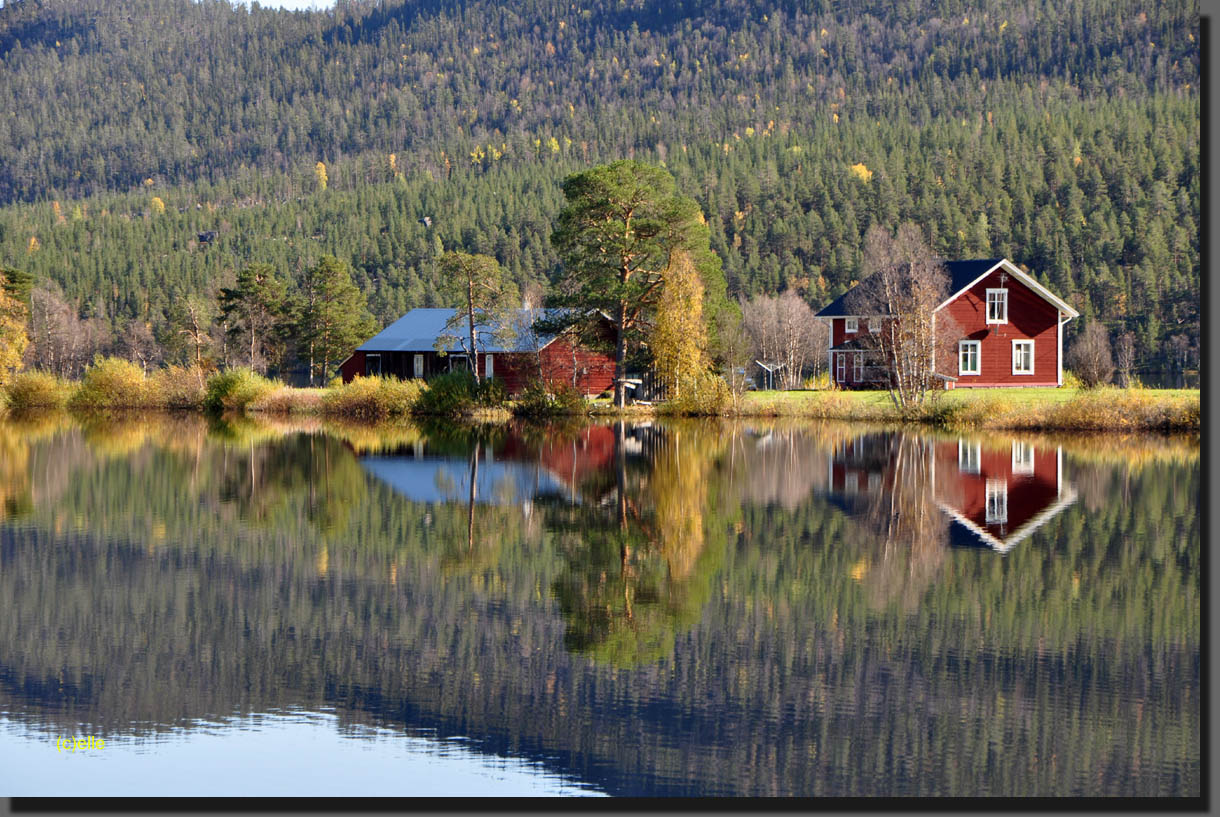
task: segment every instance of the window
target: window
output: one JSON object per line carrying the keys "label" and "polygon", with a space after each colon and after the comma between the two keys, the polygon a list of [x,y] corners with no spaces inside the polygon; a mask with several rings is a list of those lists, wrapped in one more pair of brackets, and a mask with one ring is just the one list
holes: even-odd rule
{"label": "window", "polygon": [[850,333],[858,332],[858,318],[854,317],[845,318],[845,332]]}
{"label": "window", "polygon": [[986,499],[985,524],[989,525],[996,524],[1005,524],[1007,520],[1007,481],[999,479],[989,479],[986,484]]}
{"label": "window", "polygon": [[1007,323],[1008,289],[986,289],[987,301],[987,315],[986,320],[987,324],[998,323]]}
{"label": "window", "polygon": [[868,320],[868,331],[871,333],[878,333],[881,329],[881,318],[871,317]]}
{"label": "window", "polygon": [[1034,340],[1013,340],[1012,373],[1016,375],[1034,375]]}
{"label": "window", "polygon": [[1012,472],[1015,474],[1024,474],[1026,475],[1034,473],[1034,449],[1032,445],[1026,442],[1014,441],[1012,444]]}
{"label": "window", "polygon": [[381,374],[382,370],[382,362],[380,354],[368,354],[366,358],[365,374],[369,376],[377,376]]}
{"label": "window", "polygon": [[864,368],[863,366],[864,362],[862,353],[855,353],[853,356],[853,380],[858,383],[863,381]]}
{"label": "window", "polygon": [[959,375],[979,375],[981,370],[980,365],[980,341],[959,341]]}
{"label": "window", "polygon": [[968,442],[964,440],[959,440],[959,470],[963,473],[980,474],[981,450],[981,444],[976,442]]}
{"label": "window", "polygon": [[485,354],[485,378],[492,378],[494,375],[494,370],[493,365],[494,355],[490,354]]}
{"label": "window", "polygon": [[415,354],[413,362],[414,370],[414,378],[424,378],[424,354]]}
{"label": "window", "polygon": [[836,381],[840,383],[845,382],[846,376],[846,355],[842,353],[835,354],[836,362]]}

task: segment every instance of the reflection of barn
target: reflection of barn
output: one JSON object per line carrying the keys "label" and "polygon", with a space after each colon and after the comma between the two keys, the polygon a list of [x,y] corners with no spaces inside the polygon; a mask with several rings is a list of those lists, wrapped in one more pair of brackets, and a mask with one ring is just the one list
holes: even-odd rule
{"label": "reflection of barn", "polygon": [[952,544],[969,545],[983,544],[1005,553],[1075,500],[1076,492],[1062,477],[1062,448],[1019,440],[992,445],[978,439],[937,442],[934,455],[934,494],[938,505],[956,521],[951,531]]}
{"label": "reflection of barn", "polygon": [[[1075,500],[1075,491],[1062,476],[1062,449],[1019,440],[987,445],[980,440],[937,440],[923,448],[929,458],[933,497],[938,507],[951,517],[950,544],[968,546],[984,545],[1005,553]],[[896,474],[894,432],[869,433],[837,444],[830,457],[827,472],[828,492],[833,502],[851,513],[859,513],[869,504],[894,492]],[[907,509],[896,508],[895,513],[902,513]]]}
{"label": "reflection of barn", "polygon": [[605,426],[590,426],[574,434],[533,442],[513,432],[495,443],[478,443],[476,468],[472,453],[432,452],[424,441],[391,455],[364,456],[359,459],[362,466],[410,501],[424,503],[469,502],[472,478],[476,504],[522,505],[545,497],[578,501],[599,498],[584,496],[584,488],[594,476],[612,467],[615,443],[613,428]]}

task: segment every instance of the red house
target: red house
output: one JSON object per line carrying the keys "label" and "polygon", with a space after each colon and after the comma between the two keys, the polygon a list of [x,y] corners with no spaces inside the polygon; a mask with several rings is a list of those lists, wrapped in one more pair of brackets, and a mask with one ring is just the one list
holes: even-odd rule
{"label": "red house", "polygon": [[[521,309],[512,318],[513,331],[506,333],[483,326],[476,326],[476,365],[480,375],[501,379],[510,394],[520,393],[529,382],[539,379],[551,385],[562,384],[573,386],[586,395],[598,395],[613,385],[614,359],[610,354],[583,346],[571,333],[541,334],[533,330],[534,321],[546,316],[546,311]],[[403,378],[430,378],[438,374],[467,368],[469,355],[459,341],[449,337],[462,330],[445,329],[446,325],[457,311],[453,309],[420,308],[412,310],[356,349],[339,367],[345,384],[360,375],[391,375]],[[447,341],[437,345],[443,335]]]}
{"label": "red house", "polygon": [[[953,319],[943,323],[955,326],[956,361],[937,364],[937,370],[955,387],[1062,386],[1063,326],[1080,313],[1005,258],[945,262],[952,293],[935,311]],[[816,316],[830,322],[829,361],[831,376],[839,386],[851,388],[883,385],[888,377],[867,335],[881,331],[882,316],[853,313],[851,306],[856,288],[848,291],[819,312]]]}

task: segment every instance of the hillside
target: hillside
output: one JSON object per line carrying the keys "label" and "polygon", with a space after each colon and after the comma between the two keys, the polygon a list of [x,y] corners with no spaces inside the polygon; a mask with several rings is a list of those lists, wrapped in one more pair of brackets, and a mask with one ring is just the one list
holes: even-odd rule
{"label": "hillside", "polygon": [[[1197,356],[1199,269],[1199,34],[1197,5],[1075,2],[782,3],[523,2],[504,9],[488,0],[350,3],[320,14],[234,8],[222,1],[9,0],[0,10],[0,105],[18,114],[0,121],[0,262],[61,286],[64,300],[81,318],[95,319],[99,346],[119,341],[133,320],[166,337],[170,304],[188,294],[210,294],[225,276],[252,261],[269,261],[292,276],[326,251],[350,261],[377,317],[386,321],[412,306],[435,303],[434,260],[438,246],[494,253],[522,284],[544,285],[558,265],[548,239],[566,173],[624,155],[664,163],[705,210],[734,295],[796,288],[815,307],[841,292],[859,275],[861,238],[872,222],[918,221],[946,257],[1008,255],[1115,332],[1133,331],[1144,371],[1189,367]],[[325,190],[314,172],[319,161],[327,170]]]}

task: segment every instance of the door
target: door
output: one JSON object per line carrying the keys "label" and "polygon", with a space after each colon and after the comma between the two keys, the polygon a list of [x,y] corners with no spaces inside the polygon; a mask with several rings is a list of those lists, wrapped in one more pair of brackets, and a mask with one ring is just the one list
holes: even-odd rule
{"label": "door", "polygon": [[420,379],[424,377],[424,355],[418,353],[413,355],[413,370],[415,378]]}

